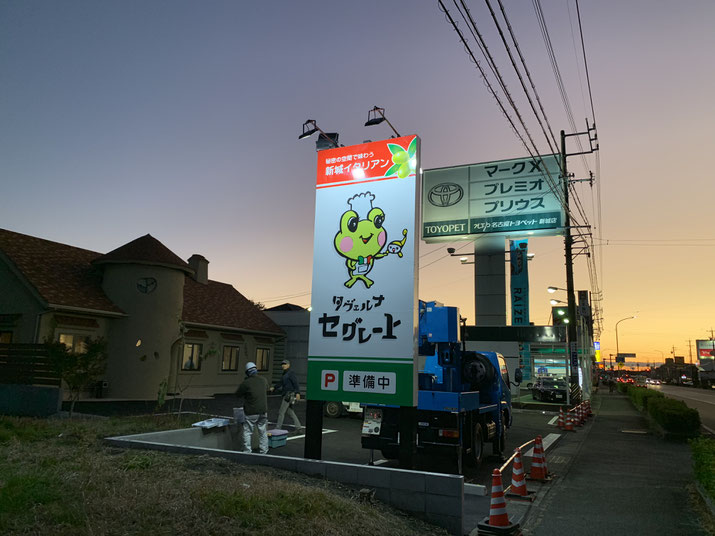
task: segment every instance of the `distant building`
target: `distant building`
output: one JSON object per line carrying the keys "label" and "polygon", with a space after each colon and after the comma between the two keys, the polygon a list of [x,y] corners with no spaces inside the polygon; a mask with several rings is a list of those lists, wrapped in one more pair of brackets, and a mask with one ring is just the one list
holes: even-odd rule
{"label": "distant building", "polygon": [[285,347],[284,354],[291,362],[291,367],[297,375],[302,390],[305,392],[307,376],[307,365],[310,313],[307,309],[297,305],[286,303],[264,310],[265,314],[271,318],[286,334],[284,341]]}
{"label": "distant building", "polygon": [[49,339],[61,341],[74,350],[80,352],[86,338],[102,336],[107,340],[109,357],[103,397],[128,399],[156,399],[161,384],[166,380],[169,392],[191,397],[233,392],[244,376],[245,362],[254,361],[269,381],[280,372],[280,361],[284,358],[285,334],[281,328],[249,300],[230,285],[208,279],[208,261],[200,255],[194,255],[186,262],[149,234],[104,254],[0,229],[0,342],[35,343]]}

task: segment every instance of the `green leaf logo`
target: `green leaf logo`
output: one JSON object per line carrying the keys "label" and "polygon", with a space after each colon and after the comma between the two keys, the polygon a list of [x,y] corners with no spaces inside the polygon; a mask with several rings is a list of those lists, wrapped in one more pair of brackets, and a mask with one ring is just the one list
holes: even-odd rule
{"label": "green leaf logo", "polygon": [[388,143],[388,148],[392,155],[392,160],[393,164],[385,174],[386,177],[396,175],[400,178],[406,178],[412,173],[416,171],[416,161],[417,139],[415,136],[410,144],[407,150],[398,144]]}

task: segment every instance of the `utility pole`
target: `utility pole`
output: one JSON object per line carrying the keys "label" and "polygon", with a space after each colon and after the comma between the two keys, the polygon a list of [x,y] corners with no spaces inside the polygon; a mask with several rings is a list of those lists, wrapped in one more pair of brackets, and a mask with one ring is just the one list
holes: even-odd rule
{"label": "utility pole", "polygon": [[[576,302],[574,286],[572,245],[573,247],[573,238],[571,232],[571,219],[569,201],[569,175],[567,169],[567,156],[573,156],[592,153],[598,149],[595,122],[592,128],[587,124],[587,130],[583,132],[577,132],[567,135],[564,130],[560,130],[561,152],[561,170],[564,195],[564,208],[565,212],[564,225],[565,230],[564,237],[567,300],[568,310],[567,339],[569,362],[567,370],[577,369],[579,365],[577,337],[576,308]],[[567,154],[566,149],[566,138],[572,136],[580,136],[587,135],[589,139],[589,150],[575,153]],[[578,374],[571,374],[569,379],[571,384],[578,382]],[[593,130],[594,137],[590,138]]]}
{"label": "utility pole", "polygon": [[689,350],[689,364],[693,365],[692,364],[692,340],[688,340]]}
{"label": "utility pole", "polygon": [[[565,216],[565,220],[564,224],[565,228],[564,240],[565,254],[567,302],[568,310],[567,339],[569,362],[569,370],[578,366],[578,357],[576,340],[577,336],[576,323],[576,307],[573,274],[573,262],[572,251],[573,239],[571,235],[571,224],[569,200],[569,181],[567,168],[566,135],[564,130],[560,130],[561,142],[561,170],[564,194]],[[570,374],[570,383],[574,384],[578,376]]]}

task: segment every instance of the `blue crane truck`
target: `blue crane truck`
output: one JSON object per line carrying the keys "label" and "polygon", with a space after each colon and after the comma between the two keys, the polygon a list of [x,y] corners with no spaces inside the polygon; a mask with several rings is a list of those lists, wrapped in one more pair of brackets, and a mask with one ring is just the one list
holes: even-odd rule
{"label": "blue crane truck", "polygon": [[[420,302],[419,321],[419,356],[425,356],[424,368],[418,372],[418,404],[414,416],[415,444],[417,452],[455,457],[460,474],[463,464],[476,465],[483,459],[485,443],[492,443],[494,455],[503,456],[505,450],[506,432],[512,421],[512,410],[509,374],[504,357],[496,352],[482,352],[466,351],[460,339],[460,320],[457,308],[444,306],[436,302]],[[380,450],[385,458],[397,459],[400,452],[400,408],[395,406],[368,404],[364,409],[361,443],[363,448]],[[517,369],[515,379],[517,384],[521,382],[521,370]]]}

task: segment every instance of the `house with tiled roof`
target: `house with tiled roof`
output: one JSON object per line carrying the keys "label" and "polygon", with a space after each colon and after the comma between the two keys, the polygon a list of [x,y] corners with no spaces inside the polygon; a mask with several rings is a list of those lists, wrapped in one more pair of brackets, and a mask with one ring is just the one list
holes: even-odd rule
{"label": "house with tiled roof", "polygon": [[232,286],[208,279],[208,261],[197,253],[185,262],[155,238],[148,234],[103,254],[6,230],[0,229],[0,343],[38,343],[48,339],[60,341],[79,352],[88,338],[104,337],[108,345],[108,364],[101,392],[105,398],[156,400],[159,388],[188,397],[232,393],[243,378],[245,363],[253,360],[267,380],[280,373],[279,363],[285,357],[285,334],[280,327]]}

